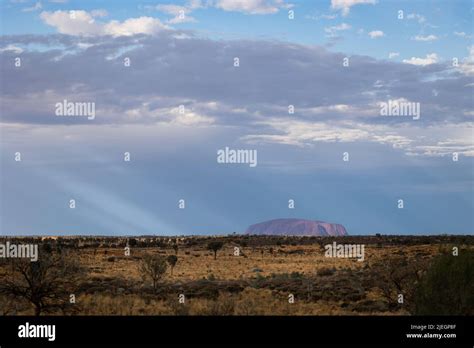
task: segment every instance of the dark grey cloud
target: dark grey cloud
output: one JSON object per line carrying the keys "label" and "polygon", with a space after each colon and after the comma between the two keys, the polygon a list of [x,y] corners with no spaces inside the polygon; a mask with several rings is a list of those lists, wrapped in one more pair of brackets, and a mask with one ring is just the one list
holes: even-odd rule
{"label": "dark grey cloud", "polygon": [[[421,103],[423,116],[419,122],[429,124],[446,122],[457,123],[471,120],[473,116],[465,113],[473,108],[472,87],[465,87],[474,80],[448,64],[438,63],[423,67],[375,59],[367,56],[349,56],[349,67],[344,67],[342,63],[346,55],[330,51],[324,47],[308,46],[276,41],[254,41],[246,40],[220,41],[197,37],[191,32],[165,30],[154,36],[140,35],[124,37],[82,37],[63,35],[24,35],[0,37],[0,47],[11,45],[25,48],[21,54],[10,51],[1,51],[2,94],[4,112],[1,119],[5,122],[44,123],[86,123],[84,119],[66,120],[53,117],[54,103],[63,99],[95,101],[99,112],[95,123],[153,122],[172,119],[166,110],[181,104],[213,118],[215,123],[246,126],[250,120],[260,117],[288,117],[286,109],[290,103],[298,110],[294,117],[308,120],[329,121],[335,119],[354,119],[366,123],[403,123],[411,120],[378,117],[377,102],[401,98]],[[330,109],[314,114],[309,109],[329,107],[336,105],[348,105],[352,108],[343,114]],[[134,109],[155,117],[130,117],[126,112]],[[18,55],[22,60],[22,68],[14,68],[14,59]],[[123,67],[124,57],[130,58],[132,67]],[[234,57],[240,58],[240,68],[233,67]],[[218,103],[213,109],[205,103]]]}

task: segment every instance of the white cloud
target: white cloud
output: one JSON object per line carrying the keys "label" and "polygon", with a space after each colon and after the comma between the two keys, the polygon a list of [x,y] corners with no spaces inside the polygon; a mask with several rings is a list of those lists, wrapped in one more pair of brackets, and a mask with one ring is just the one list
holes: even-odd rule
{"label": "white cloud", "polygon": [[[274,130],[273,134],[255,134],[244,136],[242,140],[252,143],[277,143],[302,147],[311,146],[317,143],[349,142],[370,142],[385,145],[389,145],[393,148],[401,150],[407,155],[428,156],[452,156],[453,151],[465,156],[474,156],[474,145],[472,141],[472,122],[458,125],[445,125],[433,126],[427,129],[414,124],[404,124],[397,126],[380,124],[376,125],[343,120],[328,123],[289,119],[272,118],[258,123],[269,127]],[[425,135],[421,138],[419,135],[422,128]]]}
{"label": "white cloud", "polygon": [[377,3],[377,0],[331,0],[331,8],[335,10],[341,10],[343,16],[347,16],[349,14],[350,10],[351,7],[360,4],[372,4],[372,5]]}
{"label": "white cloud", "polygon": [[474,36],[470,35],[469,35],[464,32],[457,32],[456,30],[453,34],[456,36],[468,39],[470,39]]}
{"label": "white cloud", "polygon": [[340,25],[333,26],[324,28],[324,30],[328,35],[329,36],[335,36],[338,31],[342,31],[351,29],[351,27],[349,24],[345,23],[341,23]]}
{"label": "white cloud", "polygon": [[336,14],[323,14],[321,15],[306,15],[305,18],[308,19],[317,21],[323,19],[328,20],[332,20],[337,18],[339,16]]}
{"label": "white cloud", "polygon": [[407,19],[412,20],[417,20],[420,24],[426,22],[426,18],[422,15],[414,13],[412,13],[407,15]]}
{"label": "white cloud", "polygon": [[383,31],[378,30],[372,31],[367,34],[369,35],[371,39],[380,38],[378,37],[383,37],[384,35]]}
{"label": "white cloud", "polygon": [[[149,102],[144,102],[140,106],[127,110],[123,113],[127,121],[131,123],[136,123],[146,121],[181,126],[208,126],[214,124],[214,118],[213,118],[205,113],[213,108],[213,104],[193,103],[185,108],[182,113],[179,107],[165,107],[151,108]],[[122,112],[113,108],[106,111],[108,115],[116,115]]]}
{"label": "white cloud", "polygon": [[130,18],[122,22],[117,21],[115,20],[111,21],[104,25],[104,30],[106,34],[114,36],[128,36],[138,34],[155,34],[155,33],[168,28],[166,25],[162,24],[160,20],[155,18],[149,17],[140,17],[136,18]]}
{"label": "white cloud", "polygon": [[474,145],[472,141],[472,131],[473,123],[468,123],[460,125],[450,125],[434,127],[430,128],[432,142],[425,144],[417,144],[409,154],[411,155],[436,156],[436,157],[443,156],[447,156],[451,157],[454,152],[457,152],[460,156],[474,157]]}
{"label": "white cloud", "polygon": [[16,54],[19,54],[23,52],[23,49],[19,47],[10,44],[2,48],[0,48],[0,52],[3,52],[10,51]]}
{"label": "white cloud", "polygon": [[196,20],[190,15],[194,10],[206,7],[204,6],[201,0],[189,0],[184,6],[171,4],[160,4],[152,7],[157,10],[165,13],[174,17],[168,20],[166,21],[171,24],[175,24],[189,22],[195,22]]}
{"label": "white cloud", "polygon": [[189,12],[188,8],[184,6],[177,5],[171,4],[160,4],[155,6],[156,9],[167,14],[174,15],[174,16],[178,15],[180,11],[187,12]]}
{"label": "white cloud", "polygon": [[245,13],[250,14],[272,14],[276,13],[281,9],[287,9],[292,7],[292,5],[287,3],[283,0],[216,0],[216,1],[214,6],[225,11],[236,11]]}
{"label": "white cloud", "polygon": [[324,14],[320,16],[322,19],[326,19],[331,20],[337,18],[337,15],[334,15]]}
{"label": "white cloud", "polygon": [[75,11],[61,11],[59,10],[54,12],[49,12],[45,11],[40,14],[40,18],[47,24],[56,28],[59,33],[74,35],[85,35],[85,36],[102,34],[102,27],[96,23],[93,17],[90,13],[81,10]]}
{"label": "white cloud", "polygon": [[179,113],[178,108],[176,108],[171,110],[171,114],[175,117],[172,118],[171,124],[185,126],[204,126],[213,124],[214,122],[213,118],[198,113],[193,111],[189,111],[183,114]]}
{"label": "white cloud", "polygon": [[388,56],[390,60],[391,59],[397,57],[400,55],[399,52],[390,52]]}
{"label": "white cloud", "polygon": [[434,35],[429,35],[425,36],[421,35],[417,35],[417,36],[411,38],[412,40],[419,41],[433,41],[438,39],[438,37]]}
{"label": "white cloud", "polygon": [[72,35],[95,36],[100,35],[127,36],[137,34],[154,34],[159,31],[165,29],[170,29],[166,25],[162,24],[159,19],[148,17],[130,18],[122,22],[115,20],[107,22],[97,22],[94,17],[101,17],[105,15],[103,11],[93,12],[90,13],[82,10],[72,11],[59,11],[49,12],[45,11],[40,14],[41,19],[47,24],[56,28],[59,33]]}
{"label": "white cloud", "polygon": [[161,4],[156,6],[157,10],[173,16],[175,16],[167,21],[167,22],[173,24],[188,22],[192,22],[196,20],[192,17],[188,15],[191,11],[191,10],[183,6],[167,4]]}
{"label": "white cloud", "polygon": [[36,2],[33,6],[26,8],[22,9],[22,12],[29,12],[36,11],[42,9],[42,5],[41,2]]}
{"label": "white cloud", "polygon": [[96,10],[92,10],[90,13],[92,17],[105,17],[109,14],[108,13],[105,9],[94,9]]}
{"label": "white cloud", "polygon": [[389,144],[396,148],[403,148],[407,146],[411,143],[410,139],[404,136],[396,134],[392,127],[384,125],[370,125],[349,121],[331,122],[331,124],[320,122],[316,122],[288,119],[272,119],[260,122],[274,129],[278,134],[249,135],[244,137],[243,140],[253,143],[278,143],[303,147],[312,145],[319,142],[357,142],[362,141]]}
{"label": "white cloud", "polygon": [[468,57],[465,58],[463,62],[459,67],[462,73],[463,73],[470,76],[474,75],[474,45],[468,47],[469,53]]}
{"label": "white cloud", "polygon": [[338,113],[357,112],[355,111],[360,112],[360,110],[350,105],[344,104],[334,104],[336,105],[322,106],[315,107],[309,108],[304,108],[298,109],[302,112],[309,115],[325,115],[331,113]]}
{"label": "white cloud", "polygon": [[409,64],[421,66],[424,66],[432,64],[437,63],[438,59],[437,54],[435,53],[430,53],[432,54],[427,54],[425,58],[412,57],[409,59],[404,59],[403,62]]}
{"label": "white cloud", "polygon": [[288,9],[293,7],[293,4],[285,2],[288,0],[205,0],[188,0],[184,5],[166,4],[160,4],[152,6],[144,6],[144,8],[159,11],[175,17],[172,18],[166,21],[172,24],[188,22],[195,22],[195,19],[189,15],[194,11],[198,9],[213,7],[226,11],[230,11],[241,12],[247,14],[255,14],[259,15],[272,14],[279,12],[280,9]]}

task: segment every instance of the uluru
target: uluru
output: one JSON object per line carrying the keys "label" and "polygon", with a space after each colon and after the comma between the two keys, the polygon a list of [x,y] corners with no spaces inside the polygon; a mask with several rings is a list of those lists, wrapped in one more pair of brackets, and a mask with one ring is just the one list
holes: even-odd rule
{"label": "uluru", "polygon": [[320,221],[291,218],[287,218],[285,219],[277,219],[266,221],[252,225],[247,228],[246,234],[255,235],[277,235],[300,236],[344,236],[348,234],[344,226],[340,224],[330,223]]}

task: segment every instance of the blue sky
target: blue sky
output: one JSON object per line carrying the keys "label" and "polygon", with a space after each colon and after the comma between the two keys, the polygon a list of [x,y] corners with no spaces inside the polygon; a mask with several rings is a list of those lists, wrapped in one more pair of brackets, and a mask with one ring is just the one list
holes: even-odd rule
{"label": "blue sky", "polygon": [[[234,11],[226,11],[202,1],[201,6],[184,15],[194,20],[175,24],[179,28],[199,31],[207,37],[231,39],[244,38],[253,39],[257,38],[282,39],[300,43],[324,45],[330,41],[325,30],[346,23],[351,29],[333,31],[340,37],[334,42],[334,49],[353,54],[365,54],[379,58],[388,58],[389,52],[400,52],[396,60],[408,59],[414,55],[423,56],[435,50],[445,54],[444,58],[466,55],[466,36],[458,35],[463,32],[468,36],[472,29],[473,4],[469,1],[454,0],[450,1],[379,1],[374,4],[368,3],[356,4],[349,7],[349,13],[345,16],[342,10],[333,8],[330,1],[299,1],[286,2],[287,6],[273,5],[278,11],[265,14]],[[107,14],[102,19],[123,21],[129,18],[148,16],[159,19],[165,23],[174,16],[160,9],[160,5],[172,5],[191,8],[190,1],[142,1],[138,2],[122,1],[55,1],[47,2],[22,0],[10,2],[3,0],[2,5],[3,19],[2,34],[48,34],[55,33],[56,29],[45,24],[37,14],[44,12],[79,10],[90,11],[105,10]],[[369,37],[367,33],[382,29],[385,36],[375,41]],[[412,38],[418,36],[427,38],[430,34],[436,36],[436,40],[426,41],[422,44]],[[294,10],[295,21],[288,21],[288,10]],[[257,3],[268,3],[271,8],[273,1],[249,1]],[[403,11],[403,19],[399,19],[399,10]]]}
{"label": "blue sky", "polygon": [[[472,1],[388,1],[360,0],[304,1],[265,0],[153,1],[5,1],[0,2],[1,119],[0,234],[221,234],[244,231],[249,225],[273,218],[297,217],[344,224],[349,234],[472,234],[474,230],[473,92],[474,82],[473,5]],[[215,151],[225,148],[257,150],[259,163],[254,169],[246,164],[218,164]],[[95,103],[96,118],[55,116],[55,104],[64,100]],[[420,118],[381,116],[381,106],[390,101],[420,104]],[[131,152],[131,162],[123,162],[123,152]],[[186,209],[178,209],[178,200],[185,199]],[[288,209],[288,199],[295,199],[295,209]],[[69,199],[76,199],[76,209],[69,208]],[[15,152],[21,152],[22,161],[14,161]],[[399,198],[404,200],[404,209],[397,208]],[[290,104],[295,106],[295,114],[287,113]],[[240,58],[240,67],[232,66],[236,57]],[[342,161],[344,151],[349,153],[349,161]],[[124,67],[124,59],[130,59],[132,65]],[[14,66],[17,58],[21,58],[21,66]]]}

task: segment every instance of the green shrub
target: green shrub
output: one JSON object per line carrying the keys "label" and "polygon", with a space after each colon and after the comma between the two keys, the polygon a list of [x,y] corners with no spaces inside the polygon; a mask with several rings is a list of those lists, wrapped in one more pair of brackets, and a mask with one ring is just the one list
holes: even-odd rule
{"label": "green shrub", "polygon": [[421,315],[474,315],[474,251],[460,251],[459,256],[454,256],[451,254],[447,254],[437,257],[422,279],[415,293],[415,299],[414,314]]}

